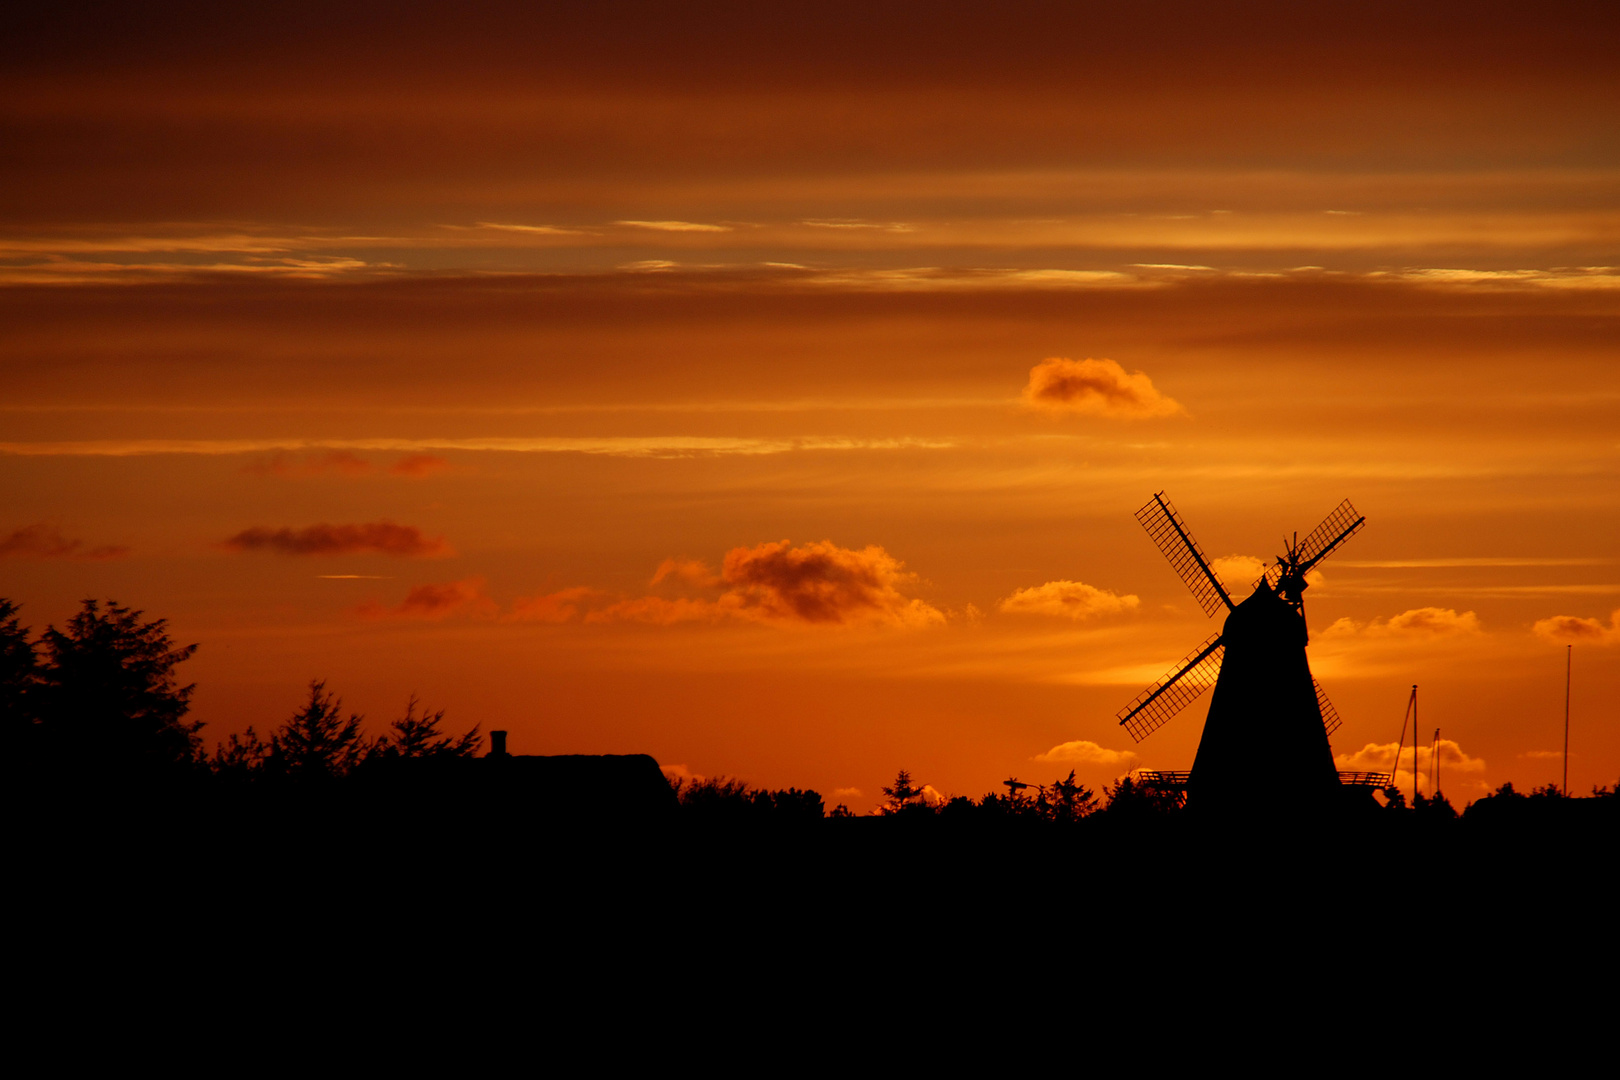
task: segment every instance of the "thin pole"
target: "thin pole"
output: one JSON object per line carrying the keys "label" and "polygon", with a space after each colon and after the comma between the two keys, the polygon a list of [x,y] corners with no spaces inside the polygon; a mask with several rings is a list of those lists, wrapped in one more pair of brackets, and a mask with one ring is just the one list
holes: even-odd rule
{"label": "thin pole", "polygon": [[1431,799],[1437,798],[1440,790],[1440,768],[1438,750],[1438,744],[1440,729],[1435,729],[1433,746],[1431,750],[1431,760],[1432,782]]}
{"label": "thin pole", "polygon": [[1567,798],[1569,794],[1568,783],[1568,763],[1570,708],[1570,695],[1572,660],[1572,645],[1566,645],[1566,690],[1563,761],[1563,794]]}
{"label": "thin pole", "polygon": [[1416,751],[1416,741],[1418,726],[1417,684],[1414,684],[1411,698],[1412,716],[1412,723],[1414,738],[1414,790],[1412,806],[1416,809],[1418,792],[1418,781]]}
{"label": "thin pole", "polygon": [[[1399,758],[1404,747],[1404,739],[1408,723],[1411,718],[1416,688],[1414,684],[1413,694],[1409,699],[1408,704],[1403,714],[1403,723],[1391,774],[1392,786],[1394,785],[1395,777],[1398,772]],[[1416,737],[1414,727],[1414,742]]]}

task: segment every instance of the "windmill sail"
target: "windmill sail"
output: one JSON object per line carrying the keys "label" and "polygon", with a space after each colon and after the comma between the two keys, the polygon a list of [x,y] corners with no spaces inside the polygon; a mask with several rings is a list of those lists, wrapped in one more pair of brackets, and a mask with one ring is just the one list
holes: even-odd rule
{"label": "windmill sail", "polygon": [[1341,726],[1342,721],[1336,709],[1327,696],[1320,683],[1312,677],[1313,683],[1326,734],[1331,735]]}
{"label": "windmill sail", "polygon": [[1172,504],[1159,492],[1134,515],[1191,591],[1207,615],[1213,617],[1223,604],[1229,611],[1234,605],[1226,590],[1210,567],[1208,560],[1177,514]]}
{"label": "windmill sail", "polygon": [[[1295,554],[1301,576],[1363,528],[1366,519],[1358,513],[1349,500],[1345,499],[1300,543]],[[1276,588],[1286,567],[1274,563],[1262,577],[1271,587]]]}
{"label": "windmill sail", "polygon": [[1163,678],[1148,687],[1118,714],[1118,723],[1127,729],[1134,741],[1139,742],[1170,719],[1214,684],[1218,678],[1224,649],[1222,634],[1218,632],[1209,638]]}

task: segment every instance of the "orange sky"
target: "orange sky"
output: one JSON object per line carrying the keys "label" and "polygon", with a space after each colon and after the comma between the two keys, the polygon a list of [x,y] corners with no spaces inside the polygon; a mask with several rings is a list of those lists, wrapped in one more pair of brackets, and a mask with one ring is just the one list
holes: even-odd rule
{"label": "orange sky", "polygon": [[[1424,739],[1440,726],[1452,796],[1558,779],[1565,640],[1576,643],[1572,788],[1620,777],[1620,423],[1620,181],[1614,17],[1543,7],[1244,8],[1216,19],[1184,4],[1102,16],[1031,4],[974,17],[937,4],[790,7],[597,5],[589,17],[508,9],[278,6],[274,20],[181,6],[130,13],[63,7],[20,27],[0,72],[0,412],[0,581],[35,626],[64,620],[83,596],[111,597],[172,620],[210,737],[283,719],[318,677],[381,725],[414,693],[457,723],[509,728],[515,752],[647,752],[693,773],[808,787],[864,811],[899,766],[942,791],[978,795],[1004,779],[1189,767],[1202,714],[1196,707],[1138,747],[1112,722],[1118,707],[1214,630],[1130,516],[1165,488],[1212,556],[1269,558],[1348,495],[1370,520],[1307,596],[1312,665],[1345,719],[1333,742],[1347,769],[1386,763],[1411,683],[1422,684]],[[1055,401],[1026,392],[1036,366],[1057,357],[1100,362],[1063,368],[1104,392]]]}

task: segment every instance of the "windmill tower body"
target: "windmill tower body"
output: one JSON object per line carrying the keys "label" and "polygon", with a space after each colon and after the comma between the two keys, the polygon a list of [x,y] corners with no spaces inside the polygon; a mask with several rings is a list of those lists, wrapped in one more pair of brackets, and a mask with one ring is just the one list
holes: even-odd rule
{"label": "windmill tower body", "polygon": [[1230,611],[1221,634],[1225,649],[1200,743],[1187,784],[1189,808],[1240,810],[1260,802],[1284,801],[1304,808],[1336,798],[1340,784],[1306,654],[1307,632],[1303,616],[1263,580],[1252,595]]}
{"label": "windmill tower body", "polygon": [[1213,685],[1214,693],[1191,774],[1158,773],[1159,779],[1183,777],[1189,807],[1212,813],[1272,808],[1280,801],[1306,811],[1325,809],[1341,800],[1342,786],[1327,739],[1340,723],[1336,712],[1311,674],[1306,656],[1308,637],[1302,601],[1308,571],[1363,527],[1365,521],[1346,499],[1302,542],[1295,542],[1255,584],[1253,594],[1236,604],[1181,519],[1161,491],[1135,515],[1210,616],[1227,609],[1224,626],[1121,711],[1119,721],[1138,743]]}

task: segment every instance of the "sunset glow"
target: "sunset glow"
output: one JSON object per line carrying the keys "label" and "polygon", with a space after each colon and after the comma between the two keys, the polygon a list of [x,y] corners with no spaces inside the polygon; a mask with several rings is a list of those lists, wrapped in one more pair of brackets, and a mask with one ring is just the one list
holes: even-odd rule
{"label": "sunset glow", "polygon": [[[0,582],[29,626],[61,625],[91,596],[141,609],[199,651],[183,667],[206,744],[285,718],[317,678],[380,726],[417,698],[454,728],[507,729],[514,754],[649,753],[673,773],[815,789],[863,814],[902,766],[936,793],[978,796],[1011,775],[1042,783],[1071,770],[1094,788],[1134,769],[1189,769],[1207,698],[1139,745],[1114,721],[1117,710],[1215,629],[1131,515],[1157,490],[1173,498],[1234,595],[1347,496],[1368,524],[1309,579],[1310,664],[1344,720],[1331,740],[1339,768],[1440,776],[1458,805],[1509,780],[1528,789],[1561,775],[1566,647],[1573,647],[1569,784],[1576,793],[1620,778],[1620,20],[1599,6],[1359,5],[1344,10],[1163,4],[1120,12],[1060,6],[606,4],[560,13],[547,5],[290,5],[261,16],[189,4],[25,19],[0,67]],[[1396,739],[1413,684],[1424,701],[1418,751]]]}

